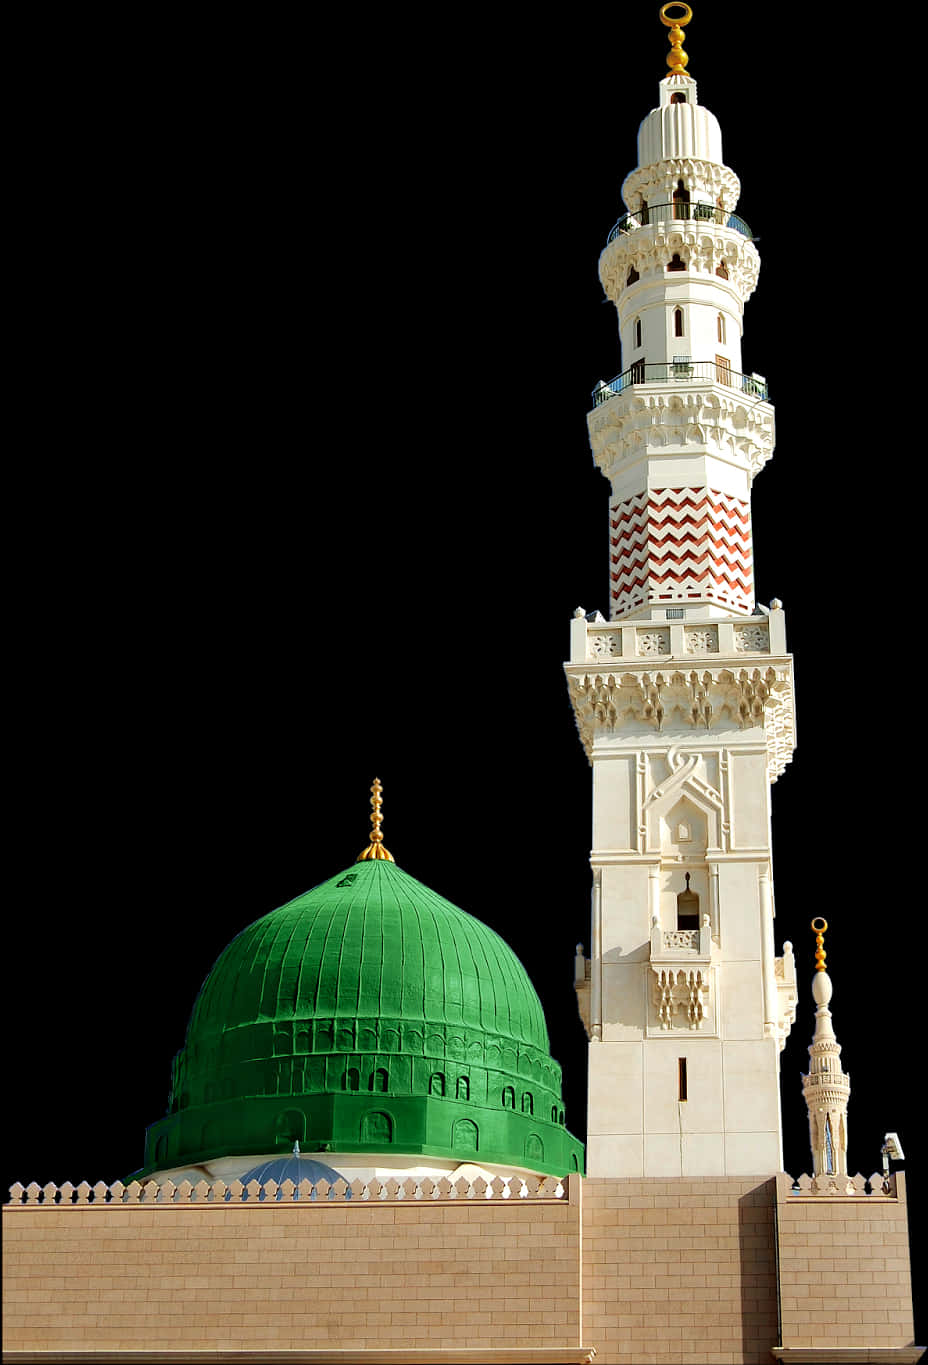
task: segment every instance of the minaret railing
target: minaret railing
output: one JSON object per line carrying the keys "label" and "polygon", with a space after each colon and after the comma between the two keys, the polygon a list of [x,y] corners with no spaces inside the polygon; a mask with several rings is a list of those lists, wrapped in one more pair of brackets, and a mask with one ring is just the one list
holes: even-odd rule
{"label": "minaret railing", "polygon": [[768,402],[768,385],[761,375],[739,373],[715,361],[696,361],[681,356],[670,362],[649,363],[642,361],[636,362],[625,371],[608,382],[600,381],[592,395],[595,408],[633,385],[661,383],[706,382],[722,384],[735,389],[753,398]]}
{"label": "minaret railing", "polygon": [[709,222],[735,231],[751,240],[754,236],[747,223],[739,216],[714,204],[673,202],[649,205],[645,208],[630,211],[620,217],[611,230],[607,239],[607,246],[620,235],[626,235],[641,228],[673,221],[690,220]]}

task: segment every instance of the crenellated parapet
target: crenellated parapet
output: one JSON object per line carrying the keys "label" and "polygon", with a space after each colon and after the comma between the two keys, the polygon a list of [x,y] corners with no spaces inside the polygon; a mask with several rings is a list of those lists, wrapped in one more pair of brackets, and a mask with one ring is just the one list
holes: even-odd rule
{"label": "crenellated parapet", "polygon": [[487,1180],[478,1175],[472,1179],[462,1176],[456,1180],[423,1178],[353,1180],[281,1181],[223,1181],[175,1182],[170,1179],[89,1184],[86,1180],[75,1186],[71,1182],[23,1185],[19,1182],[12,1184],[6,1209],[123,1208],[192,1205],[222,1208],[235,1204],[265,1205],[270,1209],[281,1201],[302,1203],[351,1202],[355,1205],[374,1202],[492,1201],[515,1200],[561,1200],[569,1198],[569,1178],[514,1175]]}

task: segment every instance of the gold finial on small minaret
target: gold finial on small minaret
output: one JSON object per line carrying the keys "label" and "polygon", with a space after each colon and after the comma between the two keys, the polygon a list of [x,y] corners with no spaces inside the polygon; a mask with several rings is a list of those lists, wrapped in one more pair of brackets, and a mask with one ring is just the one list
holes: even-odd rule
{"label": "gold finial on small minaret", "polygon": [[[682,47],[684,37],[682,29],[692,18],[692,8],[680,0],[671,0],[662,5],[660,11],[661,22],[670,29],[668,40],[671,45],[671,51],[668,55],[666,61],[672,75],[685,75],[689,59]],[[676,10],[679,13],[668,13]]]}
{"label": "gold finial on small minaret", "polygon": [[383,788],[379,778],[375,778],[371,788],[372,796],[370,804],[373,810],[370,820],[373,827],[370,836],[370,845],[360,853],[356,861],[381,860],[395,861],[392,855],[383,844],[383,836],[380,829],[382,818],[381,809],[382,801],[381,796]]}
{"label": "gold finial on small minaret", "polygon": [[828,928],[827,921],[821,917],[817,917],[811,921],[811,927],[816,936],[816,946],[815,959],[817,972],[822,972],[826,970],[825,964],[826,954],[824,947],[824,934]]}

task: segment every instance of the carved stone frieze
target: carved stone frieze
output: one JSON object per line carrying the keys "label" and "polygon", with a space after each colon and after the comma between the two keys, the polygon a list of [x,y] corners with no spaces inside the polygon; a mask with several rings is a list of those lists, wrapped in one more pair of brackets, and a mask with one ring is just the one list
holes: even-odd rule
{"label": "carved stone frieze", "polygon": [[652,963],[652,1003],[661,1029],[685,1028],[694,1031],[700,1030],[707,1016],[709,1005],[709,974],[703,967],[658,965]]}
{"label": "carved stone frieze", "polygon": [[787,660],[762,668],[655,671],[629,667],[627,671],[599,672],[583,665],[567,665],[566,672],[579,735],[590,761],[597,734],[613,734],[629,723],[648,726],[660,733],[668,733],[673,726],[710,731],[714,725],[736,725],[742,729],[760,725],[765,730],[768,780],[773,783],[791,759],[794,747],[793,690],[791,663]]}
{"label": "carved stone frieze", "polygon": [[774,411],[768,402],[750,401],[724,385],[707,383],[681,391],[665,384],[631,387],[613,396],[589,413],[587,421],[594,460],[606,477],[615,477],[623,463],[633,457],[644,458],[666,449],[688,447],[739,461],[753,478],[772,456],[775,444]]}

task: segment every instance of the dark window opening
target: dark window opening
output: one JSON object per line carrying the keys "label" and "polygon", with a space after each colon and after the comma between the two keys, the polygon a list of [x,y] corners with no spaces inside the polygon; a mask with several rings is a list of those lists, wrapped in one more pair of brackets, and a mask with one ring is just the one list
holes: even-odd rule
{"label": "dark window opening", "polygon": [[687,1092],[687,1061],[685,1057],[678,1059],[678,1100],[681,1102],[686,1102],[688,1097]]}
{"label": "dark window opening", "polygon": [[698,895],[690,890],[690,874],[688,871],[685,875],[686,881],[686,889],[677,896],[677,929],[682,930],[689,930],[698,929],[700,924]]}

